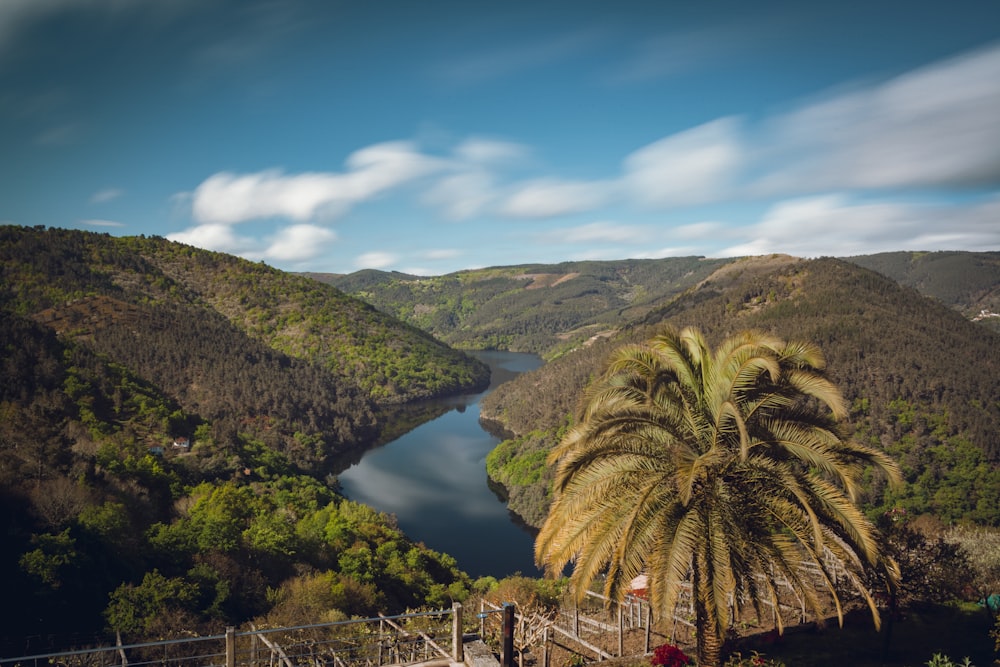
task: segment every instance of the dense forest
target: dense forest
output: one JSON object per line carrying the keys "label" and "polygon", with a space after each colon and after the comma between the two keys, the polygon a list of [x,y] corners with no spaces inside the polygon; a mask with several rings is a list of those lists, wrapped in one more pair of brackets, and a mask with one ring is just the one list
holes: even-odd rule
{"label": "dense forest", "polygon": [[968,318],[976,320],[1000,332],[1000,253],[940,251],[936,252],[894,252],[844,258],[851,262],[878,272],[905,286],[916,288],[920,293],[934,298],[956,309]]}
{"label": "dense forest", "polygon": [[742,328],[763,329],[788,339],[801,339],[818,344],[826,355],[832,377],[852,403],[851,421],[856,437],[882,447],[902,464],[908,485],[893,494],[873,484],[864,501],[872,512],[896,506],[915,514],[929,514],[942,521],[1000,525],[1000,370],[1000,335],[963,317],[960,313],[872,271],[836,259],[755,258],[728,263],[700,285],[634,322],[625,323],[615,334],[564,355],[531,374],[504,385],[483,400],[482,414],[516,436],[500,444],[488,458],[489,475],[508,489],[511,509],[536,526],[547,511],[549,474],[544,457],[573,417],[581,389],[601,368],[601,362],[613,345],[650,338],[663,324],[698,326],[715,340]]}
{"label": "dense forest", "polygon": [[489,368],[327,285],[231,257],[155,239],[127,238],[52,229],[0,227],[0,370],[0,526],[0,567],[15,605],[4,605],[0,655],[19,655],[72,644],[106,642],[113,629],[132,641],[187,629],[201,631],[254,619],[261,623],[295,623],[333,612],[346,616],[448,604],[467,595],[473,584],[450,557],[414,543],[397,529],[393,518],[341,498],[328,475],[332,461],[382,437],[382,407],[484,386]]}
{"label": "dense forest", "polygon": [[[210,252],[156,238],[110,236],[66,230],[1,227],[0,232],[0,258],[4,263],[2,309],[42,321],[65,336],[99,337],[83,322],[88,319],[98,327],[106,326],[108,320],[126,320],[125,326],[140,324],[145,317],[138,307],[149,307],[162,322],[174,316],[168,330],[203,329],[202,319],[222,317],[238,334],[258,340],[270,348],[331,372],[338,382],[355,385],[379,404],[400,403],[441,395],[486,384],[488,369],[477,361],[438,342],[428,334],[384,314],[330,286],[221,253]],[[207,321],[204,328],[217,331],[219,325]]]}

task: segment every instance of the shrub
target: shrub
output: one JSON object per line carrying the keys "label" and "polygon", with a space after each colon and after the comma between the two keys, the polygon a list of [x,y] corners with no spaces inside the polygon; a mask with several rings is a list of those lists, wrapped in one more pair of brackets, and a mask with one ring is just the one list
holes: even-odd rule
{"label": "shrub", "polygon": [[771,659],[767,659],[761,654],[756,651],[752,651],[749,657],[744,657],[741,653],[737,652],[731,654],[725,663],[724,667],[784,667],[784,663]]}
{"label": "shrub", "polygon": [[650,661],[652,666],[673,667],[682,667],[688,664],[692,660],[678,647],[671,644],[663,644],[655,649],[653,656]]}

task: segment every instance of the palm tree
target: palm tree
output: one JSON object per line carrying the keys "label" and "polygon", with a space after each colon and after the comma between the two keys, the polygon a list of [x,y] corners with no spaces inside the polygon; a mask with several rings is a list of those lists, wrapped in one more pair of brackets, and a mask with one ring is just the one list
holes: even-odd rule
{"label": "palm tree", "polygon": [[622,599],[634,577],[645,571],[654,612],[660,618],[672,617],[682,591],[689,584],[695,615],[698,665],[702,667],[719,665],[729,621],[747,603],[761,616],[761,604],[778,604],[778,579],[785,579],[816,615],[822,608],[824,590],[831,594],[841,623],[844,613],[835,580],[846,576],[868,605],[878,627],[878,606],[860,581],[864,571],[881,570],[890,586],[899,579],[897,569],[878,541],[875,526],[857,509],[856,496],[863,473],[868,466],[885,472],[893,483],[900,479],[897,465],[881,452],[847,440],[836,423],[848,414],[843,396],[824,375],[825,360],[814,345],[784,342],[761,332],[743,332],[724,341],[713,354],[699,330],[688,328],[681,331],[670,329],[644,344],[627,345],[612,353],[603,376],[589,388],[576,423],[549,456],[550,465],[557,464],[553,503],[535,544],[536,561],[554,575],[573,562],[570,587],[580,599],[598,574],[606,573],[604,592],[610,599]]}

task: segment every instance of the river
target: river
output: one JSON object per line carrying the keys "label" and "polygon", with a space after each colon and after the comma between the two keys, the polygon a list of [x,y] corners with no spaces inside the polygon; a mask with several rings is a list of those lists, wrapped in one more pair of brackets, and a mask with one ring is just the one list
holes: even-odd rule
{"label": "river", "polygon": [[357,462],[338,474],[338,480],[346,497],[396,516],[400,528],[412,539],[456,558],[459,567],[474,577],[492,575],[498,579],[519,572],[528,576],[541,576],[533,561],[533,533],[517,521],[499,497],[489,488],[485,468],[485,457],[500,440],[482,428],[479,422],[479,400],[500,384],[544,363],[535,355],[491,351],[474,353],[478,358],[490,365],[492,372],[490,387],[485,392],[449,398],[440,402],[446,412],[382,446],[367,450]]}

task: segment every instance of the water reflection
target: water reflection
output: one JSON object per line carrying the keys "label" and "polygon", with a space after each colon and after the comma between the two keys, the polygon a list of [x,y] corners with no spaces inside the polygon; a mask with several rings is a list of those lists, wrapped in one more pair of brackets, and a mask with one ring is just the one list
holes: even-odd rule
{"label": "water reflection", "polygon": [[431,548],[454,556],[462,569],[474,576],[492,575],[499,578],[517,572],[532,576],[540,575],[533,562],[533,535],[513,517],[489,486],[485,470],[485,456],[500,441],[479,425],[479,400],[502,382],[540,366],[542,361],[533,355],[497,352],[483,352],[476,355],[490,365],[493,372],[490,388],[479,394],[451,398],[437,403],[435,408],[444,412],[385,445],[364,452],[359,462],[340,473],[338,478],[346,496],[396,516],[400,527],[407,535]]}

